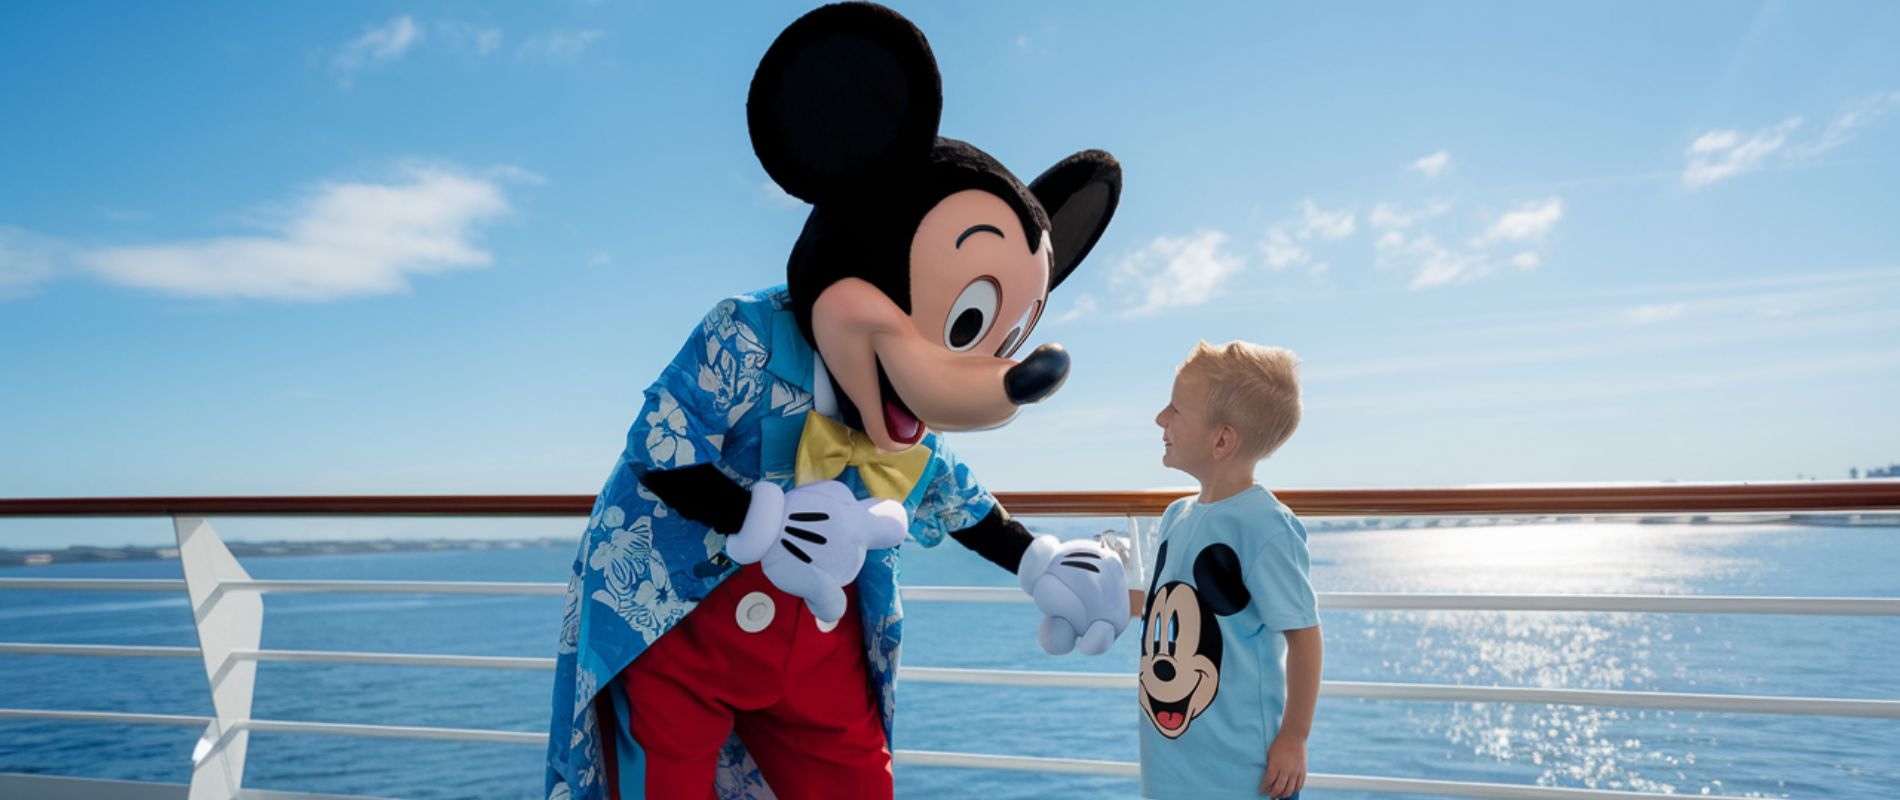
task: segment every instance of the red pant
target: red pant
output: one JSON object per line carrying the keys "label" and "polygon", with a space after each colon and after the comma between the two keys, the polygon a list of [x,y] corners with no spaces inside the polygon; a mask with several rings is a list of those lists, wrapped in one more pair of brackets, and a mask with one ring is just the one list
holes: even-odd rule
{"label": "red pant", "polygon": [[821,630],[802,600],[772,586],[755,563],[725,580],[679,623],[639,656],[620,676],[633,718],[624,722],[647,756],[646,793],[653,800],[712,798],[719,750],[735,730],[777,798],[892,798],[892,759],[868,680],[855,587],[847,587],[847,612],[831,631]]}

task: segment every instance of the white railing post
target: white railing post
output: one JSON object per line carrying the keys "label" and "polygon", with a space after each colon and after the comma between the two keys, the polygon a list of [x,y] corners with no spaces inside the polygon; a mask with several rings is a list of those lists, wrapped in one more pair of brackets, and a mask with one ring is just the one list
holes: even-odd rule
{"label": "white railing post", "polygon": [[256,651],[260,644],[263,609],[261,596],[254,592],[224,590],[222,583],[251,580],[248,574],[203,518],[179,517],[173,518],[184,576],[216,715],[194,749],[189,800],[235,800],[241,789],[249,734],[241,727],[251,716],[256,661],[234,656],[234,651]]}
{"label": "white railing post", "polygon": [[1128,588],[1145,592],[1148,584],[1146,562],[1152,550],[1148,539],[1153,535],[1153,531],[1142,531],[1138,515],[1128,514],[1127,519],[1131,551],[1127,572]]}

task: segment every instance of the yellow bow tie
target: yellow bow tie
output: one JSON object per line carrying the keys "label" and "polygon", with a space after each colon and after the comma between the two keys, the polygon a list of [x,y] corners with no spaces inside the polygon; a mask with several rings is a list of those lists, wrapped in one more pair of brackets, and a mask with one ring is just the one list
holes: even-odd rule
{"label": "yellow bow tie", "polygon": [[836,478],[848,467],[857,467],[859,478],[872,496],[902,502],[907,498],[928,465],[931,451],[920,444],[894,454],[880,454],[868,436],[815,411],[809,411],[807,415],[797,449],[795,480],[798,485]]}

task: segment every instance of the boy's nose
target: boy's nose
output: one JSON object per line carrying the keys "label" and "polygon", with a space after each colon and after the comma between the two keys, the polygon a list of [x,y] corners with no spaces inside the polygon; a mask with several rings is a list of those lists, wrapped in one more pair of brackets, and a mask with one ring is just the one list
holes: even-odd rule
{"label": "boy's nose", "polygon": [[1018,406],[1040,401],[1055,392],[1065,380],[1070,364],[1070,358],[1062,346],[1053,342],[1038,347],[1024,360],[1007,371],[1004,377],[1004,386],[1008,399]]}

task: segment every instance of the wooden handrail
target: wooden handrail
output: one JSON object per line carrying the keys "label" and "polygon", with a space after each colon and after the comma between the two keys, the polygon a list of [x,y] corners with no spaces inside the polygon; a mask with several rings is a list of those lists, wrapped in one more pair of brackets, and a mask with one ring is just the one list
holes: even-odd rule
{"label": "wooden handrail", "polygon": [[[1482,488],[1336,489],[1282,490],[1275,494],[1298,514],[1314,516],[1447,515],[1702,514],[1745,512],[1811,512],[1900,511],[1900,480],[1863,480],[1859,481],[1595,486],[1537,486]],[[0,499],[0,517],[243,516],[584,516],[591,512],[593,495],[372,495],[368,496],[284,496]],[[1184,491],[1149,490],[1145,491],[998,492],[1001,503],[1014,514],[1091,516],[1158,515]]]}

